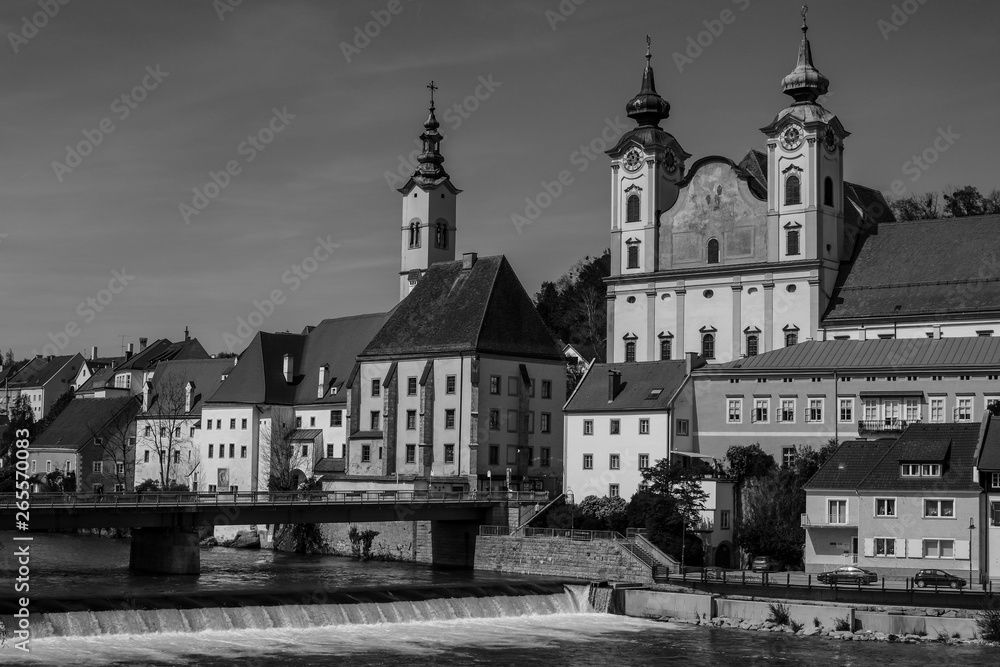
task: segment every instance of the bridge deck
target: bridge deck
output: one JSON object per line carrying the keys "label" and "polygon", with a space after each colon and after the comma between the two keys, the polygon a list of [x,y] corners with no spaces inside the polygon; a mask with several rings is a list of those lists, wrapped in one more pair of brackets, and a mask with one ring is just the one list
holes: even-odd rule
{"label": "bridge deck", "polygon": [[482,520],[495,505],[502,502],[545,502],[547,493],[460,493],[417,491],[381,491],[342,492],[309,491],[281,492],[65,494],[61,493],[31,494],[27,505],[20,506],[14,494],[0,494],[0,526],[11,530],[24,516],[26,506],[30,530],[52,530],[103,527],[145,527],[186,528],[225,524],[321,523],[433,520]]}

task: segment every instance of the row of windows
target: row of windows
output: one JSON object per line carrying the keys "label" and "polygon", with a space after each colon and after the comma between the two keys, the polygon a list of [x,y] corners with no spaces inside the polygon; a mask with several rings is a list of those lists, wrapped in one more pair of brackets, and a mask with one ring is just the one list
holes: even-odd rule
{"label": "row of windows", "polygon": [[[677,419],[675,422],[677,435],[689,435],[689,420],[685,419]],[[617,435],[621,434],[621,428],[620,419],[614,418],[609,420],[608,435]],[[638,425],[638,433],[644,435],[650,433],[650,420],[647,418],[640,418]],[[585,419],[583,422],[583,435],[594,435],[594,419]]]}
{"label": "row of windows", "polygon": [[[949,559],[956,558],[956,540],[950,539],[921,539],[920,544],[920,552],[916,554],[909,554],[910,557],[919,557],[933,559]],[[906,541],[900,538],[888,537],[875,537],[870,543],[866,542],[866,551],[864,555],[870,557],[903,557],[906,549]]]}
{"label": "row of windows", "polygon": [[[518,424],[522,422],[522,426],[527,433],[535,433],[535,428],[534,411],[528,411],[521,413],[517,410],[507,410],[506,421],[506,428],[507,432],[516,432],[518,428]],[[491,409],[489,415],[489,429],[496,431],[501,430],[501,411],[498,409]],[[550,433],[552,421],[551,413],[543,412],[540,415],[540,433]]]}
{"label": "row of windows", "polygon": [[[520,455],[522,461],[528,465],[533,465],[534,458],[533,454],[534,450],[532,447],[519,447],[515,445],[508,445],[506,448],[506,465],[514,465],[518,464]],[[551,449],[548,447],[540,447],[539,465],[542,467],[551,467]],[[500,445],[490,445],[489,450],[489,465],[500,465]]]}
{"label": "row of windows", "polygon": [[[702,356],[707,359],[715,359],[715,352],[716,338],[714,333],[704,333],[702,337]],[[670,360],[672,356],[672,339],[664,337],[660,342],[660,360]],[[747,356],[754,356],[758,354],[759,346],[759,337],[755,334],[747,335]],[[630,340],[625,342],[625,362],[636,362],[636,341]],[[785,346],[789,347],[798,344],[798,331],[786,331],[785,336]]]}
{"label": "row of windows", "polygon": [[[342,426],[342,410],[330,410],[330,427],[338,427]],[[296,416],[295,421],[296,428],[301,428],[303,425],[302,416]],[[310,428],[316,427],[316,416],[309,416],[309,424]],[[243,420],[245,425],[246,420]]]}
{"label": "row of windows", "polygon": [[[794,423],[796,419],[796,398],[779,399],[778,409],[775,415],[775,421],[779,423]],[[824,421],[824,398],[810,398],[803,414],[803,418],[806,423],[820,423]],[[769,423],[771,418],[770,398],[755,398],[753,404],[753,410],[750,416],[751,423]],[[743,419],[743,398],[727,398],[726,422],[731,424],[742,423]],[[840,399],[839,412],[838,418],[842,422],[853,422],[853,399]]]}
{"label": "row of windows", "polygon": [[[796,205],[802,203],[801,190],[801,178],[796,174],[792,172],[785,180],[785,194],[784,201],[785,205]],[[827,206],[834,206],[834,184],[832,178],[828,176],[824,180],[824,189],[823,204]]]}
{"label": "row of windows", "polygon": [[[229,430],[236,430],[236,419],[232,417],[229,421]],[[246,418],[242,418],[240,428],[242,430],[247,430],[248,426],[248,421]],[[215,430],[222,430],[222,419],[215,419]],[[206,430],[213,430],[213,420],[209,419],[206,422]]]}
{"label": "row of windows", "polygon": [[[501,384],[502,378],[498,375],[490,375],[490,395],[501,395]],[[518,396],[519,378],[516,376],[508,376],[508,396]],[[552,399],[552,384],[551,380],[541,380],[541,399]],[[531,378],[528,388],[528,398],[535,398],[535,380]]]}
{"label": "row of windows", "polygon": [[[923,500],[922,509],[922,518],[946,518],[951,519],[955,518],[955,499],[930,498]],[[845,524],[849,523],[848,512],[848,501],[844,499],[828,499],[827,508],[828,508],[827,517],[829,524]],[[898,518],[897,507],[897,502],[895,498],[874,498],[874,516],[884,518]]]}
{"label": "row of windows", "polygon": [[[609,470],[621,470],[621,455],[618,453],[613,453],[609,455]],[[649,468],[650,459],[649,454],[638,454],[637,466],[639,470],[644,470]],[[583,453],[583,469],[591,471],[594,467],[594,455],[591,453]]]}
{"label": "row of windows", "polygon": [[[168,427],[162,425],[159,429],[159,436],[162,438],[167,436],[168,431]],[[152,428],[149,424],[144,427],[144,437],[152,437]],[[178,426],[173,429],[173,436],[176,438],[180,438],[181,434],[181,427]],[[189,434],[190,438],[195,436],[195,427],[190,427]]]}
{"label": "row of windows", "polygon": [[[448,249],[448,223],[443,219],[439,219],[435,225],[435,248]],[[419,219],[413,219],[408,226],[408,246],[412,249],[421,247],[421,240],[420,223]]]}
{"label": "row of windows", "polygon": [[[67,460],[64,464],[64,474],[68,474],[73,471],[74,468],[72,460]],[[46,474],[53,472],[53,464],[51,460],[46,460],[45,465],[45,470]],[[34,474],[37,472],[37,460],[33,459],[31,461],[31,473]]]}
{"label": "row of windows", "polygon": [[[922,402],[917,398],[898,399],[862,399],[862,419],[866,422],[876,422],[892,425],[901,419],[909,423],[920,422],[923,418]],[[796,398],[780,398],[774,416],[775,423],[796,423]],[[771,419],[771,398],[754,398],[750,418],[751,423],[769,423]],[[973,422],[973,397],[958,397],[952,415],[954,422]],[[806,423],[819,423],[824,421],[824,398],[810,398],[803,416]],[[930,397],[929,402],[929,422],[942,423],[946,422],[945,397]],[[855,421],[854,398],[838,398],[837,420],[841,423],[851,423]],[[734,424],[743,422],[743,398],[727,398],[726,423]],[[1000,398],[986,396],[985,401],[987,409]]]}
{"label": "row of windows", "polygon": [[[173,453],[173,463],[179,464],[181,459],[181,451],[176,449]],[[151,450],[144,450],[143,461],[145,463],[149,463],[151,459]],[[159,454],[160,463],[164,462],[166,452],[160,451]],[[187,450],[189,463],[192,459],[193,454],[191,450]],[[210,449],[213,446],[209,445]]]}
{"label": "row of windows", "polygon": [[[218,449],[218,458],[222,459],[226,457],[226,445],[220,442]],[[215,449],[213,444],[209,443],[207,448],[208,458],[214,458]],[[240,458],[247,458],[248,449],[246,445],[242,445],[240,449]],[[235,443],[229,443],[229,458],[235,458]],[[307,445],[304,445],[303,455],[307,455]]]}

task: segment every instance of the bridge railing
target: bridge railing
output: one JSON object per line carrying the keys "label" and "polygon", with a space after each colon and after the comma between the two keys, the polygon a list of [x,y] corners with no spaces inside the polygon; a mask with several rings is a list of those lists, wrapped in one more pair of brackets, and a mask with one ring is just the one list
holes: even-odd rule
{"label": "bridge railing", "polygon": [[598,539],[617,541],[626,539],[620,534],[614,531],[603,531],[547,528],[522,528],[518,529],[505,526],[497,526],[481,525],[479,534],[483,536],[500,536],[505,537],[509,536],[529,538],[555,538],[568,539],[576,541],[591,541]]}
{"label": "bridge railing", "polygon": [[[309,505],[357,503],[362,504],[399,504],[514,501],[519,502],[545,502],[548,498],[548,492],[468,492],[375,490],[371,491],[347,491],[233,492],[208,493],[186,492],[124,493],[33,493],[30,498],[32,509],[47,507],[76,508],[138,507],[142,508],[225,505]],[[17,502],[15,493],[0,494],[0,509],[15,508]]]}

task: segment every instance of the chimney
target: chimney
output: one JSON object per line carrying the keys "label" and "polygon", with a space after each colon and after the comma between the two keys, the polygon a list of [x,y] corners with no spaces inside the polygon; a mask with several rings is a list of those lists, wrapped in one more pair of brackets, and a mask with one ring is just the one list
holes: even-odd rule
{"label": "chimney", "polygon": [[193,399],[195,386],[193,381],[187,381],[185,388],[185,413],[190,413],[192,406]]}
{"label": "chimney", "polygon": [[687,352],[686,355],[686,359],[685,374],[690,376],[695,367],[695,360],[698,355],[694,352]]}
{"label": "chimney", "polygon": [[325,364],[319,367],[319,374],[317,392],[317,398],[323,398],[325,394],[325,390],[327,383],[327,373],[329,369],[328,365]]}
{"label": "chimney", "polygon": [[144,337],[139,338],[140,351],[141,351],[145,350],[148,344],[148,338]]}
{"label": "chimney", "polygon": [[468,270],[472,268],[475,264],[477,260],[477,253],[473,252],[468,253],[464,253],[462,256],[463,267],[462,265],[463,270]]}
{"label": "chimney", "polygon": [[608,370],[608,403],[612,402],[620,392],[621,388],[621,375],[619,371],[615,370]]}
{"label": "chimney", "polygon": [[290,354],[285,354],[283,358],[283,372],[286,383],[291,383],[293,376],[293,358]]}
{"label": "chimney", "polygon": [[134,354],[134,345],[133,343],[129,343],[127,347],[126,354],[126,360],[131,359],[131,358]]}
{"label": "chimney", "polygon": [[97,359],[98,353],[98,349],[96,346],[92,347],[91,355],[91,359],[92,361]]}
{"label": "chimney", "polygon": [[185,342],[186,342],[190,340],[190,335],[188,327],[186,325],[184,334],[185,336],[184,338]]}

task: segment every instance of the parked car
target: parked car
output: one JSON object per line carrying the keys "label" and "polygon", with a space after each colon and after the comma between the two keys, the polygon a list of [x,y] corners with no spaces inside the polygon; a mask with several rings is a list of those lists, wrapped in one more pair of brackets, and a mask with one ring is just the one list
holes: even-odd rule
{"label": "parked car", "polygon": [[852,584],[872,584],[878,581],[878,575],[871,571],[854,566],[841,566],[831,571],[821,573],[817,576],[817,580],[821,583],[826,583],[831,585],[847,583]]}
{"label": "parked car", "polygon": [[937,569],[925,569],[917,572],[914,576],[914,585],[921,588],[929,586],[940,587],[949,587],[955,589],[963,588],[968,583],[965,579]]}
{"label": "parked car", "polygon": [[752,572],[775,572],[780,570],[780,565],[776,560],[769,556],[759,556],[754,559],[751,568]]}

